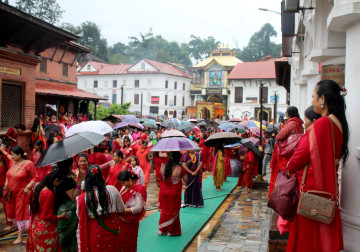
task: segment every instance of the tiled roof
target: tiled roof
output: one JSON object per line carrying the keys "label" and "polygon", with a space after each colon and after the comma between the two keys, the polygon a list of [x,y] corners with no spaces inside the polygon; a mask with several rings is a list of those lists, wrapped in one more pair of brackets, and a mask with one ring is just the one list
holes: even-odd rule
{"label": "tiled roof", "polygon": [[157,69],[162,73],[179,76],[184,77],[190,78],[192,77],[185,73],[173,66],[169,64],[165,63],[163,63],[146,59],[142,59]]}
{"label": "tiled roof", "polygon": [[242,63],[242,61],[234,56],[212,56],[205,59],[201,62],[195,65],[194,67],[197,68],[201,68],[205,67],[209,64],[214,60],[215,61],[222,66],[233,67],[237,65],[238,63]]}
{"label": "tiled roof", "polygon": [[275,64],[272,60],[271,62],[248,62],[240,63],[235,66],[231,72],[228,77],[228,79],[274,79],[276,78],[275,69]]}
{"label": "tiled roof", "polygon": [[92,100],[107,100],[106,98],[96,95],[77,88],[71,85],[65,84],[46,82],[37,82],[35,88],[35,93],[40,94],[45,94],[49,95],[62,96],[80,98],[86,98]]}

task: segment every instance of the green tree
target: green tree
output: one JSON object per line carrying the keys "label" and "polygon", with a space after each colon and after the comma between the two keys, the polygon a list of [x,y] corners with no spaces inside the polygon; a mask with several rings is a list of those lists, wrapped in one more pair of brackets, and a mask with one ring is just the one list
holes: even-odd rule
{"label": "green tree", "polygon": [[17,8],[33,16],[41,19],[52,24],[58,23],[61,18],[64,11],[62,10],[61,9],[60,5],[55,1],[57,0],[17,0],[16,3],[16,8]]}
{"label": "green tree", "polygon": [[[131,103],[126,103],[122,105],[123,106],[117,104],[113,104],[108,108],[104,108],[104,106],[102,105],[97,106],[96,117],[97,115],[97,120],[100,120],[112,114],[125,115],[131,113],[127,110],[130,108]],[[95,106],[93,102],[90,102],[89,105],[89,114],[90,112],[93,116],[95,113]]]}
{"label": "green tree", "polygon": [[244,61],[248,62],[255,61],[263,57],[270,55],[277,57],[279,57],[281,52],[281,45],[278,45],[270,41],[271,37],[276,37],[277,33],[272,25],[267,23],[261,27],[260,31],[254,33],[250,39],[248,45],[241,50],[237,55],[237,57]]}
{"label": "green tree", "polygon": [[189,36],[191,39],[188,44],[188,51],[193,58],[198,62],[203,59],[210,56],[210,52],[215,49],[217,48],[218,44],[220,44],[221,43],[214,38],[215,37],[209,36],[209,37],[205,39],[201,39],[201,38],[194,35]]}

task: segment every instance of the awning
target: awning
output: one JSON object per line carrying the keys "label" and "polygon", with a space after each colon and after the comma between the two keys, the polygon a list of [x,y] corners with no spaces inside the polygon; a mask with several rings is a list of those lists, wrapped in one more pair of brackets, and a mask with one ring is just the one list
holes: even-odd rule
{"label": "awning", "polygon": [[107,98],[102,97],[98,95],[90,93],[72,86],[68,84],[53,83],[47,82],[37,82],[36,85],[35,89],[35,93],[41,95],[47,95],[77,98],[81,99],[98,100],[107,100]]}

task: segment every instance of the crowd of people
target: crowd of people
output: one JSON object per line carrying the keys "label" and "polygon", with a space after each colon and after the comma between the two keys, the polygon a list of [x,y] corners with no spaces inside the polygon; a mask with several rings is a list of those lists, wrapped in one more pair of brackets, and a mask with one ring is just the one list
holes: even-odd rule
{"label": "crowd of people", "polygon": [[[254,184],[253,179],[259,172],[259,160],[263,159],[262,175],[266,175],[266,167],[270,161],[271,174],[269,196],[273,189],[278,169],[296,174],[297,179],[301,182],[304,166],[309,166],[304,190],[319,189],[325,188],[335,194],[335,179],[331,173],[327,172],[328,166],[335,165],[328,162],[327,156],[332,152],[328,139],[330,132],[329,119],[333,121],[335,126],[335,143],[336,169],[341,158],[345,163],[347,156],[348,129],[344,111],[345,105],[339,85],[331,81],[320,81],[314,90],[312,106],[307,109],[304,116],[306,132],[301,139],[293,156],[282,156],[279,152],[279,143],[292,135],[304,133],[303,123],[296,107],[288,107],[286,114],[287,121],[280,126],[279,133],[275,130],[263,132],[262,142],[258,144],[259,149],[264,150],[261,157],[250,148],[239,145],[226,146],[220,143],[214,147],[208,147],[205,142],[208,137],[221,131],[215,125],[201,126],[200,130],[188,132],[185,136],[199,145],[201,151],[163,152],[150,152],[153,146],[167,129],[160,127],[156,130],[125,127],[118,129],[103,142],[97,146],[51,166],[35,167],[45,148],[64,137],[62,131],[56,136],[50,134],[46,140],[44,131],[45,123],[41,117],[35,118],[32,130],[32,152],[28,161],[23,149],[17,145],[17,135],[26,129],[22,124],[9,130],[7,136],[9,143],[7,147],[1,146],[0,165],[0,182],[3,187],[2,200],[6,214],[7,226],[4,230],[9,230],[16,224],[18,231],[18,238],[12,244],[22,243],[24,231],[28,230],[27,251],[112,251],[112,248],[121,248],[121,251],[136,251],[139,223],[146,213],[147,188],[149,184],[151,171],[155,173],[156,183],[159,188],[158,206],[160,213],[158,235],[176,236],[181,235],[180,214],[180,207],[205,207],[202,192],[202,172],[212,172],[215,190],[220,190],[229,176],[238,178],[238,186],[244,187],[244,193],[250,193]],[[338,251],[343,247],[340,217],[338,209],[333,224],[327,225],[297,215],[291,224],[288,251]],[[60,122],[54,119],[53,124],[66,126],[76,122],[71,115],[64,114]],[[239,134],[235,128],[234,132],[244,138],[257,138],[251,130]],[[184,202],[181,196],[184,183]]]}

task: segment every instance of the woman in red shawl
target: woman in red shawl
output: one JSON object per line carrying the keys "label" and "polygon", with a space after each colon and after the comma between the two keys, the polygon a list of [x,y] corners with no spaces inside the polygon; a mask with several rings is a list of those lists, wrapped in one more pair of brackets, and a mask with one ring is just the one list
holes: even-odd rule
{"label": "woman in red shawl", "polygon": [[5,135],[5,137],[9,139],[9,143],[8,148],[10,152],[12,148],[17,145],[17,140],[18,134],[19,134],[23,133],[26,129],[25,126],[20,124],[21,125],[17,125],[13,128],[10,128]]}
{"label": "woman in red shawl", "polygon": [[46,148],[46,144],[45,133],[41,123],[41,119],[39,118],[35,118],[33,124],[32,128],[31,143],[33,143],[37,140],[41,140],[43,142],[43,146],[45,150]]}
{"label": "woman in red shawl", "polygon": [[134,155],[135,152],[131,145],[131,142],[129,137],[125,136],[122,140],[123,142],[123,146],[121,150],[123,153],[124,157],[124,161],[130,163],[130,157]]}
{"label": "woman in red shawl", "polygon": [[[349,131],[345,113],[345,102],[343,96],[341,95],[342,89],[336,82],[329,80],[322,80],[316,86],[313,95],[312,104],[315,112],[322,115],[312,126],[308,128],[305,134],[300,141],[296,151],[290,160],[288,166],[291,173],[298,171],[296,176],[301,183],[304,167],[308,165],[305,183],[304,191],[313,190],[325,191],[330,193],[338,199],[337,171],[339,162],[341,158],[344,166],[348,156],[348,147]],[[344,250],[340,212],[338,206],[334,218],[331,224],[324,224],[296,214],[290,230],[290,234],[286,251],[333,252]],[[332,133],[331,124],[333,124],[335,148],[335,154],[333,150]],[[335,156],[335,163],[333,157],[333,156]]]}
{"label": "woman in red shawl", "polygon": [[[115,251],[119,251],[119,232],[120,222],[118,213],[124,213],[125,207],[118,190],[114,186],[108,185],[106,186],[100,169],[98,165],[90,165],[86,172],[85,179],[85,190],[77,199],[77,214],[79,219],[79,223],[77,231],[77,236],[78,252],[90,252]],[[121,231],[126,232],[126,230]]]}
{"label": "woman in red shawl", "polygon": [[253,177],[254,173],[257,173],[257,164],[255,156],[253,152],[246,147],[245,147],[247,154],[244,156],[240,158],[243,160],[242,166],[242,170],[244,170],[239,174],[238,185],[239,186],[245,186],[245,190],[244,193],[251,193],[252,188],[254,184],[252,177]]}
{"label": "woman in red shawl", "polygon": [[125,205],[125,212],[122,214],[120,214],[120,228],[121,230],[119,239],[120,243],[120,247],[122,252],[137,252],[137,244],[139,225],[139,221],[145,216],[146,210],[146,202],[147,196],[146,189],[141,185],[137,183],[138,176],[133,172],[124,170],[119,173],[118,178],[119,181],[123,186],[120,192],[121,197]]}
{"label": "woman in red shawl", "polygon": [[207,133],[203,132],[202,139],[199,144],[199,146],[201,149],[201,158],[204,166],[206,167],[207,171],[211,171],[210,167],[211,159],[211,152],[210,147],[206,146],[204,143],[208,136]]}
{"label": "woman in red shawl", "polygon": [[6,174],[6,180],[4,188],[4,192],[3,196],[5,197],[9,191],[11,194],[10,200],[6,202],[6,207],[7,215],[8,219],[17,224],[18,228],[18,238],[11,244],[18,244],[22,242],[23,236],[24,231],[29,228],[30,219],[29,217],[28,196],[38,177],[36,169],[34,165],[31,161],[25,159],[23,148],[16,146],[12,148],[11,154],[13,162]]}
{"label": "woman in red shawl", "polygon": [[[31,160],[34,164],[36,166],[41,155],[44,149],[43,146],[43,142],[39,139],[34,142],[34,150],[33,148],[30,158],[30,162]],[[37,167],[36,169],[38,174],[38,178],[36,182],[41,182],[43,179],[51,170],[52,169],[50,165],[42,167]]]}
{"label": "woman in red shawl", "polygon": [[129,164],[127,162],[123,161],[123,154],[120,150],[116,150],[114,153],[113,159],[115,163],[114,165],[110,167],[109,174],[107,181],[107,185],[111,185],[115,186],[118,190],[119,192],[122,187],[122,185],[117,179],[118,175],[122,170],[126,170],[130,168]]}
{"label": "woman in red shawl", "polygon": [[181,228],[179,214],[181,203],[182,181],[187,182],[187,177],[184,169],[182,169],[180,162],[182,156],[180,152],[172,152],[168,154],[169,160],[167,164],[162,166],[160,170],[161,175],[160,190],[162,191],[160,201],[161,210],[159,224],[158,235],[163,235],[172,236],[181,235]]}
{"label": "woman in red shawl", "polygon": [[[299,117],[298,109],[292,106],[288,106],[286,113],[288,120],[280,131],[276,137],[277,142],[286,140],[290,136],[296,134],[301,134],[304,132],[303,127],[303,121]],[[289,157],[281,156],[279,153],[279,147],[277,143],[274,148],[270,165],[271,171],[271,175],[269,189],[268,197],[270,197],[272,191],[274,186],[277,174],[280,169],[286,172],[286,166],[291,156]]]}
{"label": "woman in red shawl", "polygon": [[[152,143],[149,147],[148,145],[148,141],[147,140],[139,140],[133,143],[132,143],[131,147],[135,150],[135,154],[139,160],[139,164],[144,173],[145,179],[145,188],[147,188],[147,186],[150,181],[150,175],[151,171],[150,160],[147,160],[147,154],[149,154],[152,147]],[[141,145],[140,146],[136,146],[136,143],[140,142],[141,141]]]}
{"label": "woman in red shawl", "polygon": [[[2,154],[0,156],[0,188],[3,188],[5,184],[6,180],[6,173],[8,169],[12,164],[12,158],[8,153],[8,151],[5,147],[1,146],[0,146],[0,150]],[[7,226],[1,231],[8,231],[12,228],[13,224],[12,222],[8,220],[6,213],[6,205],[2,197],[0,197],[0,201],[2,202],[5,215],[6,222]]]}
{"label": "woman in red shawl", "polygon": [[64,212],[59,216],[55,214],[55,188],[61,184],[65,177],[64,173],[58,170],[50,173],[36,186],[32,196],[31,207],[31,224],[28,233],[26,247],[26,251],[30,252],[41,251],[47,251],[60,252],[62,251],[59,240],[58,224],[58,220],[62,220],[66,219],[66,212]]}

